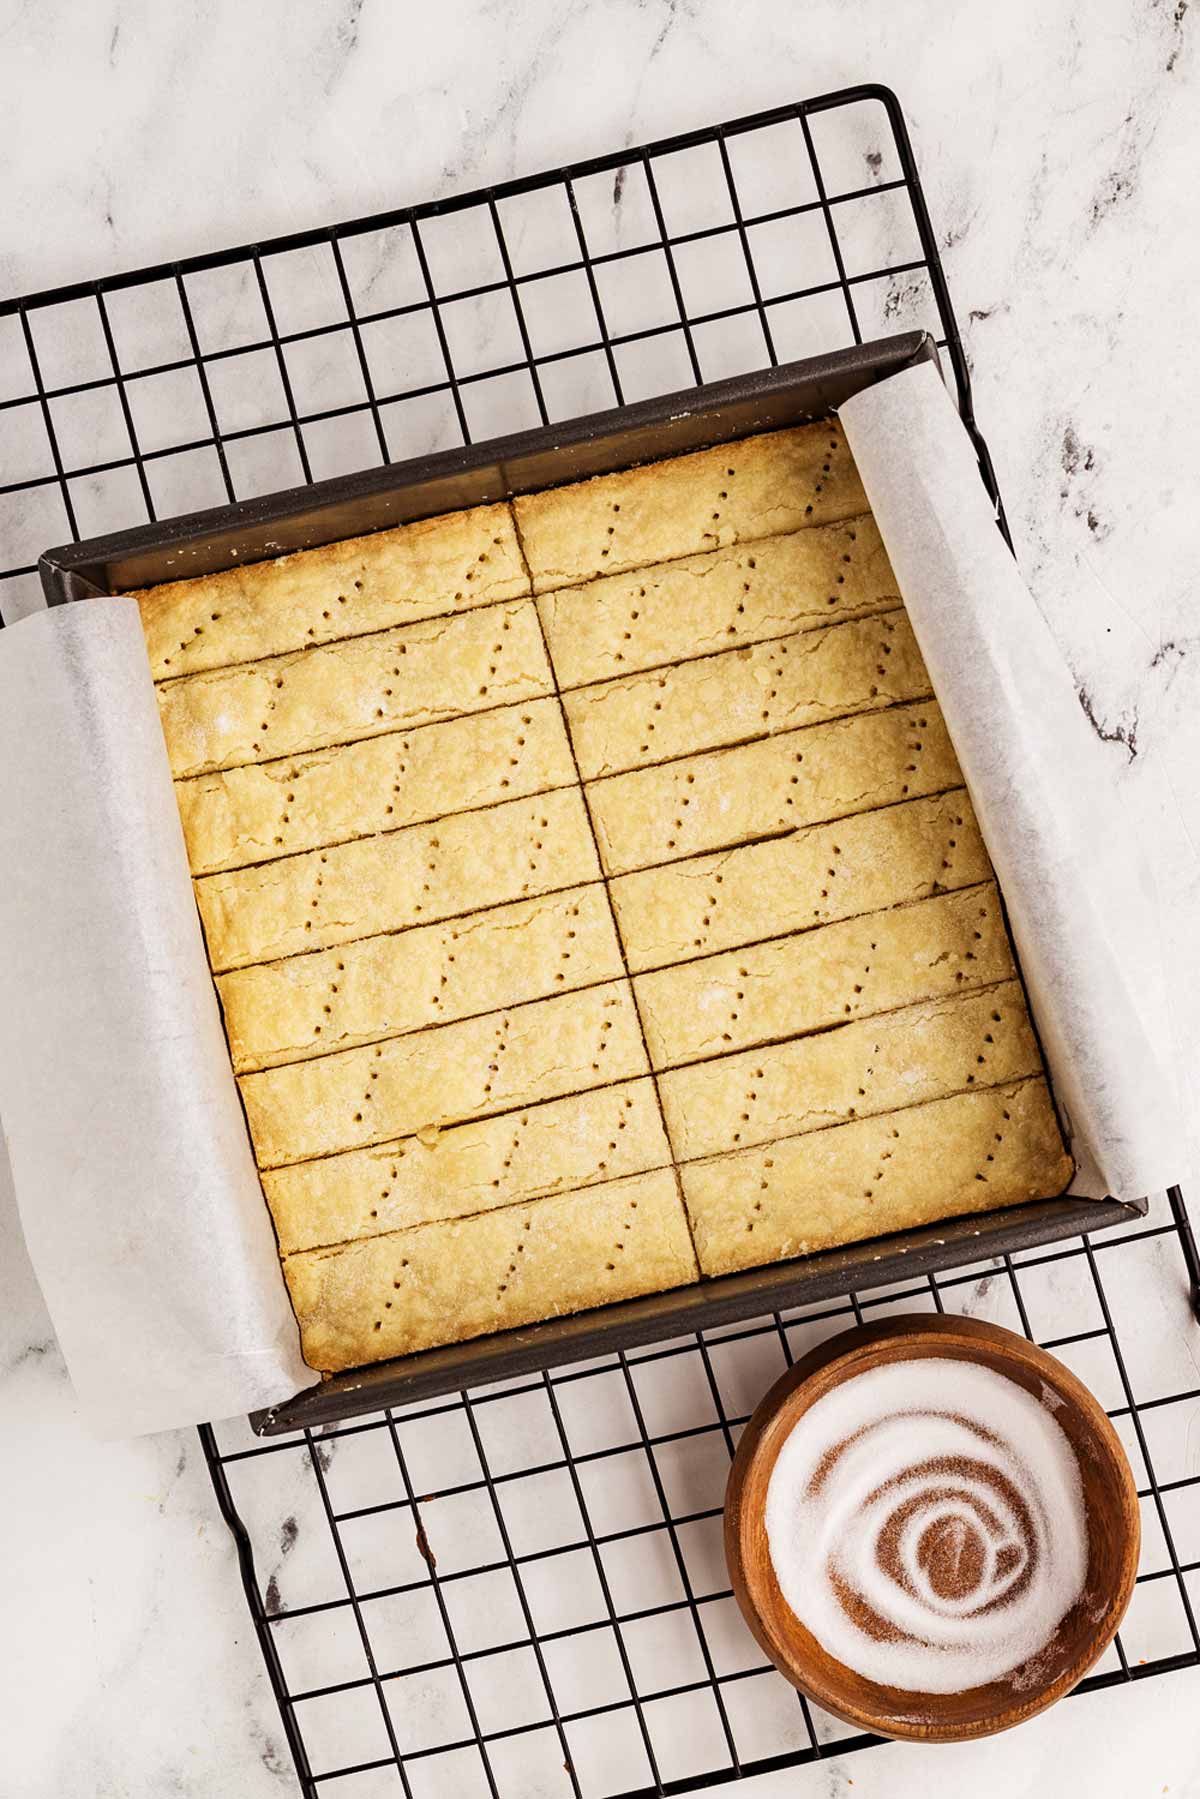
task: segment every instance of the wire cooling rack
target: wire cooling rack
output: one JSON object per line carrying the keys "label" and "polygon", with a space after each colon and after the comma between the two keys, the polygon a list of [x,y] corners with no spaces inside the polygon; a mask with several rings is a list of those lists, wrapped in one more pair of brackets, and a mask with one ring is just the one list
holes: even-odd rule
{"label": "wire cooling rack", "polygon": [[[1109,1408],[1142,1492],[1143,1554],[1135,1598],[1121,1632],[1085,1689],[1200,1663],[1200,1344],[1192,1320],[1198,1262],[1182,1197],[1173,1189],[1143,1219],[1099,1239],[1015,1256],[323,1430],[262,1442],[241,1421],[201,1431],[303,1793],[329,1799],[630,1799],[700,1790],[872,1743],[805,1702],[764,1663],[730,1596],[720,1544],[722,1488],[740,1428],[770,1382],[800,1353],[855,1320],[922,1308],[989,1318],[1031,1336],[1065,1360]],[[10,622],[41,604],[35,560],[48,545],[571,416],[901,330],[930,329],[945,354],[999,514],[994,477],[971,413],[969,377],[902,116],[887,90],[860,87],[486,191],[0,304],[0,618]]]}

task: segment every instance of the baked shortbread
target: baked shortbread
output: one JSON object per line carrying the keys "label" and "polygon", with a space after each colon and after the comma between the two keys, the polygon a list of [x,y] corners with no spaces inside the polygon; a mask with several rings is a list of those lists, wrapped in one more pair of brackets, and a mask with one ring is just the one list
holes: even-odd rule
{"label": "baked shortbread", "polygon": [[138,595],[201,917],[245,1112],[308,1362],[325,1372],[508,1328],[937,1220],[1059,1193],[1071,1174],[985,850],[946,728],[838,425],[824,421]]}

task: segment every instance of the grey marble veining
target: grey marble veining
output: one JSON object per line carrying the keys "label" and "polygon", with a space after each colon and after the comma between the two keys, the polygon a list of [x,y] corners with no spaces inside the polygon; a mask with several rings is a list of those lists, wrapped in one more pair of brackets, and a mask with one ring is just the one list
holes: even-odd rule
{"label": "grey marble veining", "polygon": [[[438,8],[344,0],[319,8],[213,0],[173,6],[0,3],[1,287],[18,292],[451,192],[865,79],[887,81],[903,98],[973,371],[977,413],[997,466],[1020,561],[1068,657],[1083,706],[1154,838],[1184,1043],[1200,1047],[1195,1008],[1200,828],[1200,574],[1194,507],[1200,391],[1191,320],[1200,272],[1193,192],[1200,123],[1195,17],[1184,0],[1015,1],[1001,8],[960,0],[591,0],[449,0]],[[0,1553],[6,1652],[0,1695],[0,1792],[18,1799],[131,1799],[222,1794],[268,1799],[294,1791],[288,1755],[194,1434],[99,1446],[84,1437],[6,1194],[0,1193]],[[1005,1740],[945,1752],[896,1747],[757,1783],[759,1795],[876,1796],[1200,1793],[1193,1672],[1071,1702]],[[264,1503],[278,1541],[261,1573],[269,1600],[319,1588],[328,1547],[310,1527],[298,1464],[283,1456]],[[1182,1330],[1178,1273],[1146,1258],[1130,1271],[1128,1299],[1151,1370],[1182,1383],[1195,1359]],[[634,182],[604,181],[584,200],[593,241],[629,242],[645,200]],[[357,290],[397,304],[414,276],[401,245],[348,272]],[[1046,1332],[1070,1329],[1081,1301],[1066,1279],[1040,1293]],[[214,285],[199,327],[221,333],[248,298],[235,284]],[[259,489],[298,478],[286,445],[257,440]],[[317,405],[335,404],[346,372],[318,359],[304,371]],[[420,423],[425,448],[447,441],[453,422],[439,398]],[[982,1271],[970,1306],[1003,1322],[1004,1293]],[[528,219],[520,253],[537,258],[544,224]],[[356,450],[332,432],[320,451],[338,463]],[[901,287],[879,299],[895,311],[918,302]],[[1178,1447],[1181,1473],[1200,1452],[1191,1441]],[[500,329],[475,316],[463,330]]]}

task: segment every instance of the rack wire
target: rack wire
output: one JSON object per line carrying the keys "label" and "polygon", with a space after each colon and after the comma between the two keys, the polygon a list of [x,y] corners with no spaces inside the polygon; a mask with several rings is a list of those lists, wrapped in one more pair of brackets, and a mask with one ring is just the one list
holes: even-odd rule
{"label": "rack wire", "polygon": [[[201,1430],[218,1502],[236,1542],[246,1595],[304,1795],[324,1799],[639,1799],[701,1790],[871,1744],[797,1695],[764,1661],[735,1611],[720,1548],[721,1498],[738,1431],[772,1378],[816,1342],[855,1321],[920,1308],[986,1317],[1023,1332],[1067,1361],[1107,1406],[1129,1452],[1141,1494],[1144,1550],[1134,1602],[1119,1636],[1083,1690],[1200,1664],[1199,1348],[1192,1322],[1199,1266],[1178,1189],[1155,1198],[1146,1217],[1098,1239],[1018,1255],[333,1427],[263,1442],[242,1421]],[[47,545],[550,421],[905,329],[931,329],[945,355],[1003,529],[993,469],[972,415],[969,375],[900,107],[887,89],[861,86],[475,193],[0,303],[0,619],[10,622],[41,604],[35,561]]]}

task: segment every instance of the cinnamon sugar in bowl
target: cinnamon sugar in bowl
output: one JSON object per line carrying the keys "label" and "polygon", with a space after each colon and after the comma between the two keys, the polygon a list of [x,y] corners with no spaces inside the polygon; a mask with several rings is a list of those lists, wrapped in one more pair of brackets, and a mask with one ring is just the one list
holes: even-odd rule
{"label": "cinnamon sugar in bowl", "polygon": [[1067,1368],[1024,1338],[977,1320],[921,1315],[853,1329],[818,1347],[788,1372],[764,1398],[741,1439],[725,1499],[725,1543],[734,1592],[755,1638],[785,1676],[830,1712],[873,1733],[932,1741],[977,1738],[1009,1727],[1046,1708],[1078,1682],[1111,1641],[1128,1604],[1137,1570],[1139,1517],[1135,1485],[1123,1450],[1103,1409]]}

